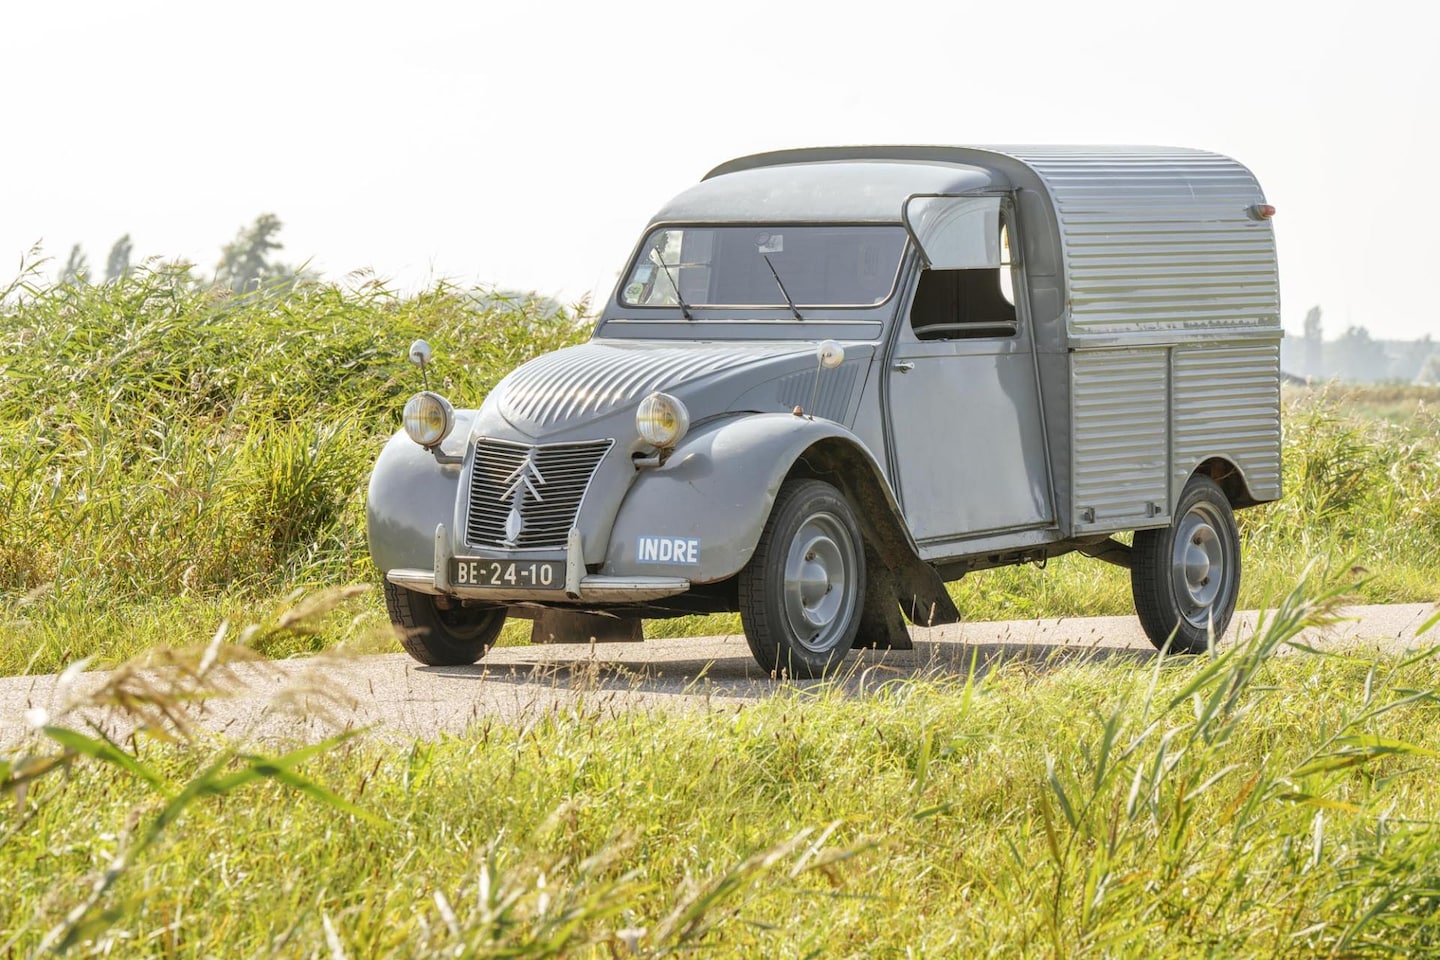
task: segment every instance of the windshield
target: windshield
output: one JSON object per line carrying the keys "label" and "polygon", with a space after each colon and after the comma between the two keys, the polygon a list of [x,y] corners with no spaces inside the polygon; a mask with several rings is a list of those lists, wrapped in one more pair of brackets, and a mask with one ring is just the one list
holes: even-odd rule
{"label": "windshield", "polygon": [[747,225],[716,227],[666,227],[655,230],[647,238],[622,289],[620,303],[630,306],[733,306],[792,309],[787,299],[797,306],[876,306],[888,299],[894,287],[907,236],[902,225]]}

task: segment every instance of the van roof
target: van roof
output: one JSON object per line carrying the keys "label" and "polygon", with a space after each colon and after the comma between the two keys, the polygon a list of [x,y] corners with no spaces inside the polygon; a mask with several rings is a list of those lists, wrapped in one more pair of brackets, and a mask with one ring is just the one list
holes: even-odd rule
{"label": "van roof", "polygon": [[899,221],[904,200],[913,194],[952,194],[991,188],[1021,191],[1042,202],[1021,204],[1036,315],[1064,314],[1068,342],[1121,335],[1131,344],[1139,333],[1175,343],[1188,337],[1258,335],[1272,338],[1281,326],[1274,231],[1271,220],[1254,215],[1266,198],[1253,174],[1236,160],[1210,151],[1162,146],[958,146],[880,145],[805,148],[744,156],[722,164],[659,211],[656,221],[702,222],[765,221]]}
{"label": "van roof", "polygon": [[762,153],[732,159],[708,172],[702,182],[673,198],[651,221],[899,221],[901,204],[911,195],[1019,187],[1016,176],[1039,183],[1057,202],[1091,193],[1093,185],[1103,182],[1106,193],[1182,191],[1192,196],[1210,191],[1260,193],[1250,172],[1234,160],[1212,152],[1180,147],[1132,145],[1032,145],[1004,146],[915,145],[865,145],[803,148]]}
{"label": "van roof", "polygon": [[652,222],[811,221],[871,221],[899,223],[903,201],[913,194],[950,194],[989,188],[1010,189],[1010,182],[1000,172],[970,164],[889,159],[802,160],[795,163],[759,164],[729,172],[723,166],[667,203],[655,216]]}

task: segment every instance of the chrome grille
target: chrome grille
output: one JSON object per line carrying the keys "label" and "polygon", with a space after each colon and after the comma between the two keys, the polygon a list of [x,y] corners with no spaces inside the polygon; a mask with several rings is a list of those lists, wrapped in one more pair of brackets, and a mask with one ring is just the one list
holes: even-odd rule
{"label": "chrome grille", "polygon": [[[469,544],[518,549],[563,548],[591,479],[613,440],[552,444],[535,446],[485,438],[476,441],[465,538]],[[518,531],[514,529],[513,511],[520,522]]]}

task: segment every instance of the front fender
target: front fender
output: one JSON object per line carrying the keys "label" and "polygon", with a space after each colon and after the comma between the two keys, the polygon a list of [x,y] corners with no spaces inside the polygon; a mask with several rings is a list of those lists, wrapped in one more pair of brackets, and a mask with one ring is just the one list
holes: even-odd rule
{"label": "front fender", "polygon": [[781,484],[799,456],[820,440],[842,439],[870,458],[862,440],[834,421],[776,413],[743,415],[706,425],[689,435],[660,468],[646,469],[634,481],[615,517],[603,569],[606,575],[638,575],[681,576],[695,583],[715,582],[733,576],[748,562],[758,542]]}
{"label": "front fender", "polygon": [[[431,453],[417,444],[401,430],[389,440],[377,460],[371,474],[366,505],[369,548],[374,563],[383,572],[399,568],[431,569],[434,562],[436,525],[454,526],[462,464],[439,464]],[[472,410],[456,411],[454,428],[442,447],[449,454],[457,446],[463,451],[474,414]]]}

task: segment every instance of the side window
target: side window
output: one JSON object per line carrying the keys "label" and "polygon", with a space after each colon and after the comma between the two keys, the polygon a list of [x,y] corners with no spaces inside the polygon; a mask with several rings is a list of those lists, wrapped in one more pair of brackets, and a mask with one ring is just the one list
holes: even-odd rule
{"label": "side window", "polygon": [[996,267],[961,269],[926,269],[922,271],[910,312],[910,322],[915,336],[921,340],[946,340],[976,338],[1010,337],[1016,334],[1016,316],[1013,287],[1013,271],[1007,226],[1002,218],[999,228],[1000,265]]}

